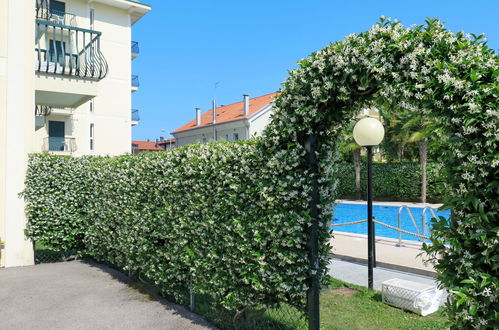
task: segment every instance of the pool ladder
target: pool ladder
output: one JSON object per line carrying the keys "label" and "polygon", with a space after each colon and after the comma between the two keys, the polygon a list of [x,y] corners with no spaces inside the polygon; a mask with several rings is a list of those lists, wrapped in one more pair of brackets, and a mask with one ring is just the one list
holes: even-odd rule
{"label": "pool ladder", "polygon": [[403,205],[399,208],[398,213],[398,246],[401,246],[402,237],[402,233],[400,230],[402,229],[401,225],[402,219],[401,215],[403,210],[407,210],[408,213],[416,230],[418,235],[424,236],[425,234],[425,222],[426,216],[425,218],[426,213],[428,210],[432,213],[433,217],[437,218],[437,216],[434,210],[434,209],[429,206],[424,207],[422,212],[421,221],[421,231],[419,228],[411,211],[409,207],[405,205]]}

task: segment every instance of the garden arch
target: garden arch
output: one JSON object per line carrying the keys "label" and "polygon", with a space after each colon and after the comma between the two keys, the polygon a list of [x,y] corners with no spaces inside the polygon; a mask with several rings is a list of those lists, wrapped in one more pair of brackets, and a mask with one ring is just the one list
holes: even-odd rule
{"label": "garden arch", "polygon": [[[455,292],[448,307],[448,315],[456,326],[492,326],[498,323],[497,306],[499,281],[497,276],[498,224],[499,155],[497,151],[498,131],[499,57],[484,43],[484,37],[448,31],[439,20],[429,19],[425,25],[404,28],[400,23],[382,17],[380,22],[367,32],[349,35],[345,40],[332,44],[299,62],[299,67],[291,72],[276,100],[272,121],[266,130],[262,142],[262,151],[269,154],[269,162],[281,161],[287,169],[279,180],[290,186],[305,179],[308,184],[296,186],[292,196],[318,196],[318,205],[302,204],[302,215],[311,227],[316,212],[319,227],[320,273],[325,273],[327,259],[328,223],[335,198],[335,166],[342,125],[351,121],[361,108],[368,106],[395,107],[411,111],[419,111],[438,119],[439,125],[450,137],[447,150],[441,151],[448,177],[449,198],[445,201],[445,206],[453,210],[452,225],[448,225],[445,219],[437,220],[431,246],[426,249],[437,263],[440,281]],[[316,153],[307,153],[311,143],[316,145]],[[316,156],[318,161],[318,167],[309,166]],[[313,192],[314,180],[318,185],[318,190]]]}

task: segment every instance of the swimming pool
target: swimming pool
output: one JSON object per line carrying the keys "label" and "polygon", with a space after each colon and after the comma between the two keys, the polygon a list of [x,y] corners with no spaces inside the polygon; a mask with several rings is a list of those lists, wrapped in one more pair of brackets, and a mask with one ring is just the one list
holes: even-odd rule
{"label": "swimming pool", "polygon": [[[363,204],[354,204],[342,203],[336,205],[333,215],[333,224],[338,224],[367,219],[367,205]],[[376,220],[398,228],[398,211],[401,206],[395,206],[373,205],[373,215]],[[333,227],[333,231],[339,231],[367,235],[367,222],[364,223]],[[398,231],[376,224],[375,223],[375,235],[385,237],[398,239]],[[403,209],[402,214],[401,226],[404,230],[416,233],[418,232],[415,227],[407,211]],[[421,221],[423,208],[415,207],[410,207],[411,212],[420,231],[421,231]],[[425,214],[426,221],[425,232],[425,236],[429,236],[430,222],[433,214],[428,210]],[[435,210],[436,216],[443,216],[448,219],[450,216],[450,210],[440,211]],[[402,233],[402,240],[411,240],[418,241],[417,237],[408,234]]]}

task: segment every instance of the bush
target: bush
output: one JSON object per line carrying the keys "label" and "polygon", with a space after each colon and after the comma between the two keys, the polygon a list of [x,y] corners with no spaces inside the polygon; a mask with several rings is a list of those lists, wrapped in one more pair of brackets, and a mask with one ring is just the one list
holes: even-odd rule
{"label": "bush", "polygon": [[[394,200],[403,200],[416,201],[420,200],[421,192],[421,169],[419,163],[373,163],[373,190],[375,199]],[[440,165],[436,163],[429,163],[427,167],[427,200],[442,201],[445,196],[445,176]],[[339,181],[338,188],[338,195],[342,198],[356,198],[354,164],[343,162],[338,164],[338,175]],[[361,187],[363,196],[367,195],[367,164],[362,163],[361,174]]]}
{"label": "bush", "polygon": [[[187,290],[209,295],[229,308],[268,307],[286,303],[303,310],[310,272],[307,256],[308,199],[295,191],[306,191],[305,177],[293,176],[293,170],[298,173],[302,154],[282,153],[269,159],[258,152],[257,143],[248,141],[237,143],[215,143],[182,147],[158,153],[148,153],[115,157],[90,157],[74,158],[41,154],[31,156],[24,195],[28,220],[27,235],[34,240],[51,248],[69,250],[75,249],[96,259],[136,273],[155,283],[164,294],[180,299]],[[321,272],[326,273],[328,249],[322,249]],[[286,182],[282,177],[291,177]]]}

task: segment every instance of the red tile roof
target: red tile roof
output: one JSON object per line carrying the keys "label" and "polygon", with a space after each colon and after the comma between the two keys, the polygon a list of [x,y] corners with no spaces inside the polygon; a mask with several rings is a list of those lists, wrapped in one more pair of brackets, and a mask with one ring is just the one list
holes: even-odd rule
{"label": "red tile roof", "polygon": [[134,140],[133,139],[132,144],[133,149],[142,150],[152,150],[150,151],[159,150],[157,151],[165,150],[157,145],[156,142],[150,141],[142,141]]}
{"label": "red tile roof", "polygon": [[[268,104],[272,103],[277,93],[269,94],[249,99],[249,115],[244,117],[244,102],[242,101],[227,105],[221,106],[216,108],[216,124],[223,123],[250,117]],[[201,124],[196,127],[196,118],[171,133],[177,133],[183,131],[211,125],[213,121],[213,110],[211,109],[201,115]]]}

